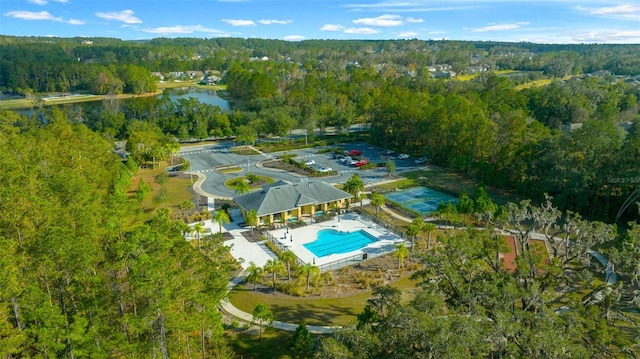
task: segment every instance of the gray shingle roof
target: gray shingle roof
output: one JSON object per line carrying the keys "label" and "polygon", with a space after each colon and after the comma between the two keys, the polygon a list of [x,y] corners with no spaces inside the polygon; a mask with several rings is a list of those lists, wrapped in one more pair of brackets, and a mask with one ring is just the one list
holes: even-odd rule
{"label": "gray shingle roof", "polygon": [[353,197],[352,195],[322,181],[312,182],[291,183],[284,181],[278,181],[259,190],[234,198],[236,203],[248,211],[252,209],[260,216],[284,212],[298,208],[304,205],[326,203]]}

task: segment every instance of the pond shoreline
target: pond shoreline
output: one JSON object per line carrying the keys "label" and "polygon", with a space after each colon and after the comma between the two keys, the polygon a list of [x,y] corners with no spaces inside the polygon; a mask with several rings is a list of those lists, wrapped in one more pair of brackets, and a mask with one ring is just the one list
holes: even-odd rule
{"label": "pond shoreline", "polygon": [[38,105],[39,98],[34,96],[27,98],[13,98],[0,100],[0,110],[20,110],[29,109],[41,106],[48,106],[64,104],[69,104],[116,99],[127,99],[157,96],[162,94],[164,89],[178,88],[180,87],[205,89],[213,91],[220,91],[225,88],[222,86],[206,86],[191,82],[181,82],[179,83],[158,83],[158,91],[139,94],[96,95],[92,94],[78,94],[54,97],[56,93],[45,94],[39,99],[43,100]]}

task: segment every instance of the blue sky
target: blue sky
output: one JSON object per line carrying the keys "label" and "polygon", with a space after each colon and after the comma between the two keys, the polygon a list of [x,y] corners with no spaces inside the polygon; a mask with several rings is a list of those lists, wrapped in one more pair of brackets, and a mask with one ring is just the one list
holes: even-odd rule
{"label": "blue sky", "polygon": [[113,37],[127,40],[148,39],[156,37],[196,37],[200,38],[229,37],[282,39],[293,41],[308,39],[418,39],[485,40],[548,43],[640,43],[640,0],[420,0],[363,1],[359,0],[137,0],[1,0],[0,5],[0,34],[21,36],[96,37]]}

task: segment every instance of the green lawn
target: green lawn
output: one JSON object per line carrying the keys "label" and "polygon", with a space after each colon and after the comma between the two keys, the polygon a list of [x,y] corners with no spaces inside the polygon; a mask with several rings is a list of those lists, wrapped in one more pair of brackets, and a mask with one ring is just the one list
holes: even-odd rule
{"label": "green lawn", "polygon": [[[309,325],[347,325],[356,322],[356,315],[362,312],[367,300],[371,295],[370,289],[351,296],[335,298],[322,298],[318,296],[298,297],[283,295],[273,295],[269,293],[263,293],[247,289],[243,286],[237,286],[230,292],[230,302],[237,308],[245,312],[252,313],[258,303],[265,303],[274,315],[275,320],[284,322],[297,323],[304,321]],[[408,278],[403,278],[391,284],[404,292],[412,293],[416,284]]]}
{"label": "green lawn", "polygon": [[256,328],[249,331],[237,330],[227,330],[226,335],[235,353],[237,358],[251,359],[274,358],[282,359],[291,358],[288,354],[287,346],[293,335],[292,332],[283,331],[271,328],[264,328],[262,334],[262,339],[260,339],[259,332]]}

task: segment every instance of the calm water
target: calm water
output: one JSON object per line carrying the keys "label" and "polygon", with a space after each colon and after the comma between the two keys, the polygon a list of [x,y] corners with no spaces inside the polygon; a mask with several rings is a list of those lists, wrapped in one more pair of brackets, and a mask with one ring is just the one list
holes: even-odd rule
{"label": "calm water", "polygon": [[323,257],[332,254],[340,254],[355,251],[363,248],[379,240],[364,230],[360,230],[352,232],[344,232],[332,229],[324,229],[317,232],[317,239],[313,242],[305,244],[303,245],[317,257]]}
{"label": "calm water", "polygon": [[[144,97],[128,99],[117,99],[107,105],[110,106],[120,106],[128,102],[139,103],[143,107],[152,106],[151,102],[161,99],[163,96],[167,96],[170,100],[176,102],[180,99],[187,99],[191,97],[196,98],[199,102],[220,107],[222,111],[231,112],[231,107],[229,102],[218,96],[215,91],[206,89],[188,88],[174,88],[170,89],[164,89],[162,94],[155,97]],[[63,108],[71,110],[74,113],[87,113],[100,108],[105,105],[109,101],[94,101],[90,102],[54,105]],[[15,111],[28,116],[32,116],[32,111],[28,109],[15,110]]]}
{"label": "calm water", "polygon": [[171,89],[166,89],[163,91],[171,100],[176,101],[180,99],[196,98],[199,102],[220,107],[223,111],[230,112],[231,108],[229,102],[223,99],[217,95],[215,91],[211,90],[195,88],[175,88]]}

